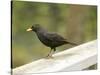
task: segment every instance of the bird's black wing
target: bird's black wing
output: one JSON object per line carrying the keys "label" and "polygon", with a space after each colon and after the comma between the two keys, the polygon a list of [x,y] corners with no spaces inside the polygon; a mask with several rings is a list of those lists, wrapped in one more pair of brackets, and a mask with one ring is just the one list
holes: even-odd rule
{"label": "bird's black wing", "polygon": [[49,41],[62,44],[67,43],[72,45],[76,45],[78,44],[67,41],[67,39],[63,38],[63,37],[56,33],[48,33],[47,36],[48,41]]}
{"label": "bird's black wing", "polygon": [[62,41],[66,41],[66,39],[65,39],[61,36],[59,34],[53,33],[48,33],[47,36],[46,36],[48,40],[53,41],[58,41],[56,42]]}

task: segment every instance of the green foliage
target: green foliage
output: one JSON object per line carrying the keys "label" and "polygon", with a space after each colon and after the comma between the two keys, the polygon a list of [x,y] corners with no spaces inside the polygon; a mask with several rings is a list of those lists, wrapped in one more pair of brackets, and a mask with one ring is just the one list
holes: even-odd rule
{"label": "green foliage", "polygon": [[[33,2],[17,1],[13,1],[12,4],[12,44],[13,66],[12,66],[13,68],[24,64],[32,61],[43,57],[47,55],[50,49],[50,48],[47,47],[41,44],[36,35],[32,32],[26,32],[26,29],[30,27],[32,25],[36,23],[40,24],[49,31],[52,31],[57,33],[63,36],[69,40],[70,41],[78,44],[92,40],[96,39],[97,37],[97,10],[96,6],[87,6],[75,5],[61,4],[51,3]],[[70,45],[65,45],[56,49],[58,49],[60,51],[65,49],[68,48],[73,47]],[[75,9],[77,10],[72,10]]]}

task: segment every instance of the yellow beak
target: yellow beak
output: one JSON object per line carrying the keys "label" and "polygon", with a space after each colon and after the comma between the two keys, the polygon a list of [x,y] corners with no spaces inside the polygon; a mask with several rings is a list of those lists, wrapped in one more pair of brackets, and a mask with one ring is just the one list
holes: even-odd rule
{"label": "yellow beak", "polygon": [[33,29],[29,28],[25,31],[33,31],[31,30]]}

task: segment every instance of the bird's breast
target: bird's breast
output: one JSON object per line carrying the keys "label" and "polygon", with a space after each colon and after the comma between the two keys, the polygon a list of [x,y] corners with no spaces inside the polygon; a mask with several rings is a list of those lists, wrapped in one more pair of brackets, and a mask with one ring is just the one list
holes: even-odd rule
{"label": "bird's breast", "polygon": [[42,33],[37,33],[37,35],[40,41],[45,45],[51,47],[52,43],[53,42],[48,39],[47,38],[45,33],[43,34],[44,33],[40,34]]}

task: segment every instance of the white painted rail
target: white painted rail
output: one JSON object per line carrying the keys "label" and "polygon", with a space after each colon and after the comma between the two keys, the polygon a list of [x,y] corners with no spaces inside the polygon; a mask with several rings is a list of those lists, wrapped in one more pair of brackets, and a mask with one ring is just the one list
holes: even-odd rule
{"label": "white painted rail", "polygon": [[57,53],[53,55],[55,57],[52,59],[40,59],[36,61],[34,61],[30,63],[14,69],[12,70],[13,74],[14,75],[31,75],[35,73],[40,73],[53,72],[68,71],[77,71],[82,70],[89,67],[89,66],[93,65],[97,63],[97,40],[93,40],[93,41],[77,46],[73,48],[71,48],[67,50]]}

